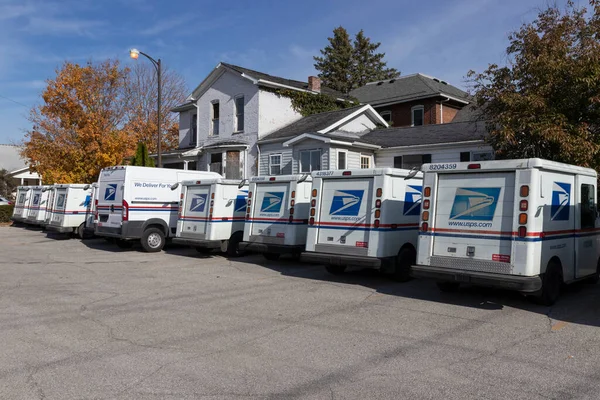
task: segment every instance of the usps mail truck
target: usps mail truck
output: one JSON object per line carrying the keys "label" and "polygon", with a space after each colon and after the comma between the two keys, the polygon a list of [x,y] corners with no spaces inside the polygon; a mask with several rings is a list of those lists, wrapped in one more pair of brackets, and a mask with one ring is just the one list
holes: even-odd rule
{"label": "usps mail truck", "polygon": [[21,223],[25,221],[27,217],[29,211],[30,203],[32,198],[31,194],[32,194],[31,186],[18,186],[17,189],[16,200],[12,215],[11,220],[16,223]]}
{"label": "usps mail truck", "polygon": [[219,174],[212,172],[131,166],[116,166],[102,169],[98,182],[98,201],[97,205],[98,219],[95,231],[95,235],[116,239],[119,247],[129,247],[138,239],[146,252],[157,252],[162,250],[167,239],[171,239],[176,235],[177,220],[180,192],[171,190],[171,186],[178,182],[186,180],[199,180],[207,178],[220,178]]}
{"label": "usps mail truck", "polygon": [[48,197],[45,216],[44,220],[41,224],[43,231],[50,224],[53,211],[56,189],[56,185],[50,185],[52,186],[47,186],[41,191],[48,192]]}
{"label": "usps mail truck", "polygon": [[523,159],[470,163],[424,164],[424,189],[417,262],[412,268],[411,274],[416,277],[436,279],[441,290],[456,290],[461,283],[508,288],[532,295],[544,304],[550,305],[558,298],[562,284],[585,279],[597,282],[600,274],[600,262],[599,229],[596,192],[597,175],[594,170],[540,159]]}
{"label": "usps mail truck", "polygon": [[95,228],[97,221],[97,208],[96,208],[98,200],[98,183],[96,182],[91,184],[86,188],[89,188],[91,200],[88,204],[86,210],[86,216],[84,228],[84,237],[92,237],[94,234]]}
{"label": "usps mail truck", "polygon": [[49,186],[33,186],[31,190],[32,191],[31,198],[31,204],[28,213],[27,218],[24,222],[28,224],[35,225],[40,225],[44,223],[46,215],[48,198],[49,193],[47,189]]}
{"label": "usps mail truck", "polygon": [[59,184],[54,186],[56,191],[50,223],[45,227],[49,230],[61,233],[74,233],[83,239],[87,205],[91,200],[91,193],[88,185],[82,184]]}
{"label": "usps mail truck", "polygon": [[[176,236],[173,240],[174,243],[185,244],[196,248],[199,252],[207,253],[215,249],[226,252],[228,256],[233,257],[240,255],[239,244],[243,238],[244,223],[247,203],[248,186],[244,181],[209,178],[196,181],[182,181]],[[175,184],[173,190],[177,189]]]}
{"label": "usps mail truck", "polygon": [[305,247],[312,177],[308,174],[302,175],[262,176],[251,178],[248,196],[248,203],[246,213],[246,222],[244,228],[244,242],[240,244],[240,249],[262,253],[268,260],[277,260],[281,254],[290,254],[298,257]]}
{"label": "usps mail truck", "polygon": [[324,171],[312,172],[313,179],[310,214],[306,246],[306,250],[302,255],[302,260],[324,264],[329,272],[336,274],[344,272],[347,266],[362,266],[380,268],[383,272],[392,274],[395,279],[403,282],[409,278],[410,266],[415,262],[421,200],[422,176],[421,171],[388,168]]}

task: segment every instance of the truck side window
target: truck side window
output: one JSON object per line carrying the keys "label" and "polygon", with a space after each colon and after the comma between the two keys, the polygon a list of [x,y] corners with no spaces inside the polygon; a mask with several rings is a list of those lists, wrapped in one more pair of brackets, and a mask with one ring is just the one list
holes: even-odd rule
{"label": "truck side window", "polygon": [[595,228],[596,210],[596,206],[594,196],[594,186],[587,184],[581,184],[581,201],[580,208],[581,228],[584,229]]}

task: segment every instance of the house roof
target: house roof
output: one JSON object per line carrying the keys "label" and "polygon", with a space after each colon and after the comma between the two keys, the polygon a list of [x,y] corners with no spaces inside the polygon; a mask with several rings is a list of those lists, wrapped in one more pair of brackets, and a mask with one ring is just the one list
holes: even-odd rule
{"label": "house roof", "polygon": [[0,169],[5,169],[10,172],[24,169],[28,169],[27,162],[21,158],[20,153],[21,148],[19,146],[7,144],[0,144]]}
{"label": "house roof", "polygon": [[449,96],[464,102],[470,102],[469,97],[467,93],[460,89],[442,80],[418,73],[417,74],[402,76],[398,78],[394,79],[368,83],[365,85],[350,92],[351,96],[357,99],[362,103],[368,103],[374,106],[381,104],[394,103],[399,103],[424,98],[442,96]]}
{"label": "house roof", "polygon": [[362,108],[366,108],[368,106],[362,105],[356,106],[336,111],[332,111],[309,115],[278,130],[268,135],[258,142],[270,141],[273,139],[280,139],[294,137],[306,133],[316,133],[327,128],[346,117],[351,115]]}
{"label": "house roof", "polygon": [[[272,82],[302,90],[308,90],[308,83],[306,82],[288,79],[253,70],[232,64],[222,62],[221,64],[229,69],[253,78],[257,80],[262,80]],[[332,96],[336,98],[347,98],[342,92],[340,92],[322,85],[321,88],[321,93]]]}
{"label": "house roof", "polygon": [[380,146],[384,148],[409,146],[453,143],[483,140],[487,137],[487,132],[483,121],[476,122],[470,121],[464,122],[456,122],[444,124],[432,124],[413,127],[378,129],[361,136],[360,141]]}

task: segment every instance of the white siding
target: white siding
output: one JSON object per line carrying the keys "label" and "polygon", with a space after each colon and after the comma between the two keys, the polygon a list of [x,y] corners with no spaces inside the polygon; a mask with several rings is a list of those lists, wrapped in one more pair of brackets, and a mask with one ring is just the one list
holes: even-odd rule
{"label": "white siding", "polygon": [[460,162],[460,153],[470,151],[468,152],[492,151],[491,146],[482,144],[468,144],[470,145],[455,146],[451,145],[413,148],[381,150],[376,154],[375,164],[379,167],[394,167],[394,157],[399,156],[414,155],[431,154],[433,163],[456,162]]}
{"label": "white siding", "polygon": [[321,170],[325,170],[329,169],[329,145],[319,141],[315,140],[306,140],[293,147],[293,151],[292,170],[294,174],[300,173],[300,151],[305,150],[310,150],[321,149]]}
{"label": "white siding", "polygon": [[363,113],[357,117],[335,129],[337,131],[349,132],[356,133],[360,133],[369,131],[375,129],[376,125],[368,116]]}
{"label": "white siding", "polygon": [[[331,169],[338,169],[338,151],[346,151],[346,169],[360,169],[360,158],[361,154],[369,155],[373,156],[373,152],[369,150],[360,151],[356,149],[343,147],[332,147],[330,153],[330,163]],[[372,169],[376,165],[371,165]]]}
{"label": "white siding", "polygon": [[191,136],[191,120],[192,116],[195,112],[195,109],[183,112],[181,112],[179,116],[179,148],[185,148],[190,146]]}
{"label": "white siding", "polygon": [[259,92],[259,104],[258,138],[261,138],[269,134],[302,118],[301,114],[293,110],[289,97],[279,96],[269,91],[261,90]]}
{"label": "white siding", "polygon": [[269,155],[274,154],[282,154],[281,175],[293,174],[292,161],[293,150],[289,147],[283,147],[281,143],[272,143],[270,144],[262,144],[260,147],[261,152],[260,157],[260,166],[259,175],[270,175],[269,168]]}

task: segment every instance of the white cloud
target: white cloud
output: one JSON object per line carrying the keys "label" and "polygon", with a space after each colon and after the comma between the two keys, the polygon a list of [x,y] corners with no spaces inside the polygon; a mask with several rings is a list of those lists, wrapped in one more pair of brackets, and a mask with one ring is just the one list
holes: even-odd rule
{"label": "white cloud", "polygon": [[180,15],[165,19],[161,19],[152,26],[146,29],[141,30],[139,33],[143,35],[147,35],[150,36],[160,34],[165,32],[170,31],[183,25],[191,21],[195,16],[188,14],[186,15]]}

